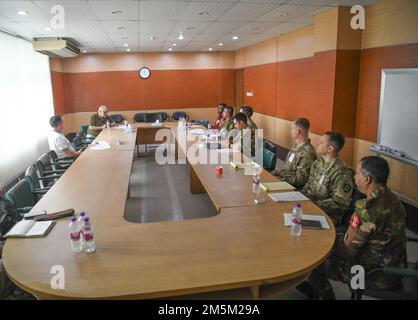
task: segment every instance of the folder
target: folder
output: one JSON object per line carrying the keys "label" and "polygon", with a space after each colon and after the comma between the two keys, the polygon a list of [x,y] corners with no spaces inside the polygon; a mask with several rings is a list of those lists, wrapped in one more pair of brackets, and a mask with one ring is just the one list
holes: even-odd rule
{"label": "folder", "polygon": [[295,188],[291,185],[288,183],[284,181],[278,181],[276,182],[265,182],[260,184],[261,189],[262,189],[266,192],[274,191],[289,190],[295,190]]}

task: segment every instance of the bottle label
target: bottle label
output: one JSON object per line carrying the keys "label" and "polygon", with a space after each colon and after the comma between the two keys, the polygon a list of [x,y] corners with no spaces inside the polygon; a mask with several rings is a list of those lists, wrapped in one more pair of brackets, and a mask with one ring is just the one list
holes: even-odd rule
{"label": "bottle label", "polygon": [[296,225],[300,225],[301,223],[301,219],[297,218],[293,218],[292,221],[292,223]]}
{"label": "bottle label", "polygon": [[71,240],[76,241],[80,240],[80,232],[74,232],[70,234],[70,236]]}
{"label": "bottle label", "polygon": [[89,241],[93,240],[93,234],[91,233],[83,233],[83,237],[85,241]]}

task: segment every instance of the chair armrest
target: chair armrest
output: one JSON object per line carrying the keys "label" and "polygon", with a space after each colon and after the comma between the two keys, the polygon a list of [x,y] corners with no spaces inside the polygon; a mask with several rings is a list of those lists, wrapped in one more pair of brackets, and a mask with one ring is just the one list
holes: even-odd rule
{"label": "chair armrest", "polygon": [[417,280],[418,280],[418,270],[408,269],[410,268],[392,267],[380,267],[369,270],[366,275],[366,278],[377,272],[381,272],[384,274],[390,275],[394,275],[402,278],[406,277],[413,278]]}
{"label": "chair armrest", "polygon": [[30,206],[27,206],[29,207],[18,208],[16,209],[18,213],[22,215],[23,214],[27,213],[34,207]]}
{"label": "chair armrest", "polygon": [[48,192],[50,188],[38,188],[40,189],[36,189],[31,192],[34,194],[44,194]]}
{"label": "chair armrest", "polygon": [[40,181],[44,181],[52,179],[55,179],[60,177],[63,175],[46,175],[44,176],[36,178]]}
{"label": "chair armrest", "polygon": [[57,169],[59,170],[46,170],[40,173],[44,176],[45,174],[49,174],[60,173],[62,174],[66,171],[62,169]]}
{"label": "chair armrest", "polygon": [[407,237],[406,240],[408,242],[418,242],[418,239],[416,238]]}

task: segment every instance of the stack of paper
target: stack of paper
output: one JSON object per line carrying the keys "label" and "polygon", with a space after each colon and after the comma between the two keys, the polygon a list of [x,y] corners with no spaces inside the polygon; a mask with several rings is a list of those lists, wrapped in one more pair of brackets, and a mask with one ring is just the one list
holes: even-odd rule
{"label": "stack of paper", "polygon": [[230,165],[235,169],[239,169],[252,168],[256,168],[254,167],[259,166],[254,162],[250,162],[236,163],[232,161],[230,161]]}
{"label": "stack of paper", "polygon": [[270,183],[265,182],[260,184],[261,189],[262,189],[267,192],[273,191],[290,190],[294,190],[295,188],[291,185],[288,183],[284,181],[278,181],[276,182],[268,182]]}
{"label": "stack of paper", "polygon": [[289,202],[304,201],[309,200],[308,198],[301,193],[297,191],[292,191],[294,192],[286,192],[274,193],[270,193],[268,194],[274,202],[275,201]]}
{"label": "stack of paper", "polygon": [[110,143],[109,143],[106,141],[98,141],[96,142],[95,142],[93,146],[89,149],[94,150],[104,150],[109,149],[111,148]]}

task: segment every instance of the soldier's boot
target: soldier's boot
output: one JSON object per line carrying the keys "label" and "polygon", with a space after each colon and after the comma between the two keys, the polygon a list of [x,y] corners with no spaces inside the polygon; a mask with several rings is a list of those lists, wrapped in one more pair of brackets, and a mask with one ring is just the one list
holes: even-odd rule
{"label": "soldier's boot", "polygon": [[312,272],[309,278],[309,282],[310,284],[319,295],[321,299],[326,300],[336,300],[335,294],[332,287],[326,274],[321,266],[320,266]]}
{"label": "soldier's boot", "polygon": [[305,281],[304,282],[297,286],[295,289],[304,295],[310,300],[319,300],[320,296],[318,293],[309,282]]}

